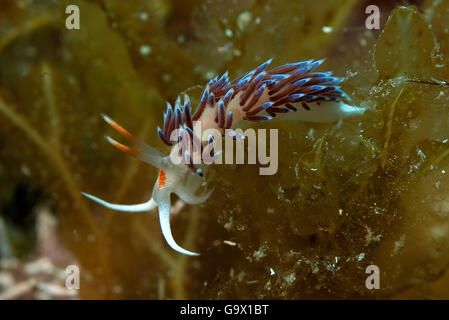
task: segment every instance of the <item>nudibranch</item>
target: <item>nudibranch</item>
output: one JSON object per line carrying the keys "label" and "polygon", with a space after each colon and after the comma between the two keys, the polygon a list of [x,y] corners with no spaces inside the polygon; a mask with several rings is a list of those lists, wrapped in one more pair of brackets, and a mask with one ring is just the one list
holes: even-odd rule
{"label": "nudibranch", "polygon": [[[168,101],[162,128],[157,127],[157,133],[161,140],[170,147],[172,153],[176,144],[197,139],[193,131],[194,121],[200,122],[203,129],[217,129],[224,137],[225,131],[235,138],[239,136],[233,131],[241,120],[260,122],[269,120],[275,117],[279,118],[313,122],[332,122],[350,116],[364,114],[365,108],[346,104],[348,97],[339,85],[345,79],[332,76],[332,72],[311,72],[325,60],[310,60],[282,65],[268,71],[266,70],[272,59],[270,59],[258,67],[230,82],[227,71],[220,78],[216,77],[209,81],[203,92],[198,106],[192,114],[189,96],[184,94],[182,104],[179,95],[173,107]],[[107,116],[103,115],[104,120],[128,141],[130,146],[120,143],[108,136],[105,138],[116,148],[158,168],[159,172],[151,197],[147,202],[133,205],[113,204],[88,194],[82,193],[88,198],[112,210],[128,212],[145,212],[158,207],[160,224],[163,236],[170,247],[179,253],[195,256],[200,254],[182,249],[174,240],[170,225],[170,194],[174,193],[187,204],[198,204],[204,202],[213,191],[199,190],[204,188],[203,169],[193,163],[190,148],[176,149],[183,161],[177,164],[172,162],[169,155],[165,155],[135,137]],[[209,148],[211,157],[217,156],[221,150],[214,151],[213,147],[214,139],[210,138],[205,144],[199,143],[199,149]]]}

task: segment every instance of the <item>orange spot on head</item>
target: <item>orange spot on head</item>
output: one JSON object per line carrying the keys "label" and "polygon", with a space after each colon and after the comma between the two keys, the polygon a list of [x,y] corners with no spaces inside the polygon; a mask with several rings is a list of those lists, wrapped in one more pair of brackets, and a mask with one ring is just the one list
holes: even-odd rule
{"label": "orange spot on head", "polygon": [[159,175],[158,189],[160,189],[164,187],[165,187],[166,181],[166,175],[164,171],[164,170],[161,169]]}

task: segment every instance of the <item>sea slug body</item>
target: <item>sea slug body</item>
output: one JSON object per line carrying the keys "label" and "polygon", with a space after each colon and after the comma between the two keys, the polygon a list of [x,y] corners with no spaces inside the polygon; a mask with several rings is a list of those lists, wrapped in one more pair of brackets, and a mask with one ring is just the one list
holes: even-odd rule
{"label": "sea slug body", "polygon": [[[130,147],[120,143],[108,136],[105,138],[116,148],[160,169],[150,200],[141,204],[130,205],[112,204],[91,195],[83,193],[88,198],[112,210],[131,212],[146,212],[158,207],[162,234],[170,247],[179,253],[195,256],[199,254],[181,248],[173,238],[170,225],[170,194],[174,193],[187,204],[198,204],[204,202],[213,191],[204,191],[197,194],[203,185],[203,169],[195,165],[189,148],[175,149],[175,147],[188,141],[193,141],[193,149],[206,149],[211,152],[212,157],[216,157],[220,151],[213,148],[214,140],[210,139],[204,145],[194,133],[194,122],[200,122],[203,130],[212,129],[220,130],[223,136],[227,131],[232,136],[237,136],[232,129],[238,128],[238,123],[243,120],[258,122],[275,118],[313,122],[333,122],[346,117],[361,115],[365,112],[365,108],[345,104],[347,96],[339,85],[345,79],[332,76],[332,72],[311,72],[325,60],[310,60],[287,64],[265,71],[273,59],[269,59],[258,67],[230,82],[227,71],[221,78],[216,77],[209,81],[202,94],[200,102],[193,114],[189,97],[185,93],[181,104],[181,97],[177,98],[173,108],[168,101],[162,127],[157,127],[157,134],[164,143],[171,147],[171,152],[181,152],[182,163],[178,164],[173,163],[170,158],[135,137],[107,116],[103,115],[104,120],[129,141]],[[173,133],[177,135],[173,140]]]}

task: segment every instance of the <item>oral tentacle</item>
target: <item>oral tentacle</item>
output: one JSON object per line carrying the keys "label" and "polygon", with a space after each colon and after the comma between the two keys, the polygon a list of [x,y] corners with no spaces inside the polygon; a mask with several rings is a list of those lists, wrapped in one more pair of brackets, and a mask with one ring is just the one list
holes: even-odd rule
{"label": "oral tentacle", "polygon": [[162,195],[158,205],[159,209],[159,216],[162,233],[168,245],[174,250],[178,252],[186,255],[195,256],[199,256],[199,253],[192,252],[184,249],[177,244],[174,239],[171,231],[170,218],[170,196],[168,192]]}
{"label": "oral tentacle", "polygon": [[81,193],[86,197],[99,204],[105,207],[116,211],[131,212],[144,212],[149,211],[156,208],[157,206],[157,202],[152,198],[148,201],[144,203],[131,205],[115,204],[107,202],[99,198],[83,192]]}
{"label": "oral tentacle", "polygon": [[127,140],[128,140],[132,147],[127,146],[121,143],[120,143],[108,136],[105,136],[108,142],[116,148],[123,152],[152,165],[158,168],[160,168],[162,164],[162,160],[164,157],[164,155],[156,149],[146,144],[142,141],[134,136],[129,132],[110,118],[108,115],[102,114],[103,119],[113,128]]}

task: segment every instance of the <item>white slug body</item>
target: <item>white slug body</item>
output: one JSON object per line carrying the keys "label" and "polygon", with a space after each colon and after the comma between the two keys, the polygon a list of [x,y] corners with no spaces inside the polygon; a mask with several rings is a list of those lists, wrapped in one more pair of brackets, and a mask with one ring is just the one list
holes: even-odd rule
{"label": "white slug body", "polygon": [[[163,126],[156,131],[164,143],[172,147],[171,152],[178,152],[175,145],[198,139],[193,132],[193,121],[200,121],[203,130],[210,129],[218,129],[223,135],[226,129],[236,128],[239,121],[244,120],[259,122],[270,120],[274,117],[281,120],[295,120],[320,123],[337,121],[342,118],[361,115],[365,112],[364,108],[348,105],[343,100],[345,94],[338,85],[344,79],[332,76],[332,72],[310,72],[325,60],[311,60],[283,65],[268,71],[264,71],[270,63],[270,59],[255,69],[230,82],[226,72],[220,79],[216,77],[209,82],[202,94],[201,101],[194,114],[191,113],[190,98],[185,94],[182,106],[180,96],[176,101],[174,109],[168,102]],[[152,197],[145,203],[133,205],[112,204],[91,195],[83,193],[88,198],[112,210],[128,212],[146,212],[158,207],[162,233],[168,245],[179,253],[194,256],[199,254],[184,249],[177,244],[172,235],[170,224],[170,194],[174,193],[187,204],[200,204],[208,198],[212,191],[197,192],[204,186],[203,170],[194,165],[188,148],[180,152],[184,163],[176,164],[167,156],[136,138],[107,116],[103,115],[104,120],[129,141],[131,148],[109,137],[105,137],[111,144],[122,151],[154,166],[160,170],[158,178],[153,189]],[[199,142],[199,149],[210,148],[214,158],[222,151],[213,149],[213,138],[205,144]],[[173,132],[176,132],[177,141],[171,140]]]}

